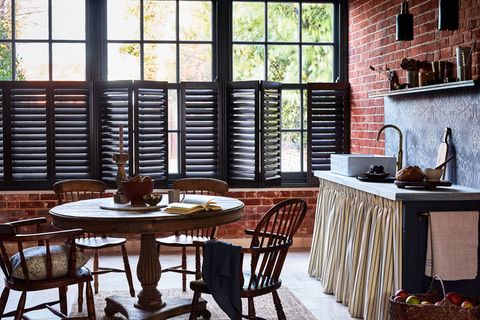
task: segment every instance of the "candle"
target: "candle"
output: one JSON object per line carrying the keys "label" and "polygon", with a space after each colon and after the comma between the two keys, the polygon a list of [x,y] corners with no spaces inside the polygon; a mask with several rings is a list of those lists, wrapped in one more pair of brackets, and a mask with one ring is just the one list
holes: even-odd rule
{"label": "candle", "polygon": [[120,124],[119,127],[119,153],[122,154],[123,154],[123,142],[124,144],[123,137],[123,124]]}

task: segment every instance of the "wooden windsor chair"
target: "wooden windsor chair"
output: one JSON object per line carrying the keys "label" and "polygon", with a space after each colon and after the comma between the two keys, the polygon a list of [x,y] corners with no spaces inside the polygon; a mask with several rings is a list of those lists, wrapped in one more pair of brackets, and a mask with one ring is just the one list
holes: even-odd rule
{"label": "wooden windsor chair", "polygon": [[[281,282],[280,275],[289,249],[293,242],[293,237],[301,224],[306,214],[306,210],[307,206],[305,201],[301,199],[289,199],[281,202],[272,207],[261,219],[254,230],[246,230],[246,234],[252,236],[250,247],[241,249],[241,264],[243,264],[243,258],[244,254],[251,254],[250,269],[248,273],[244,271],[239,274],[241,287],[240,298],[248,298],[248,319],[256,319],[256,315],[254,301],[255,297],[271,293],[273,297],[278,319],[282,320],[286,319],[280,299],[277,291],[281,286]],[[197,308],[201,294],[211,294],[207,285],[203,280],[190,281],[190,287],[194,292],[190,320],[196,320],[199,312]],[[197,242],[194,245],[203,246],[203,243]]]}
{"label": "wooden windsor chair", "polygon": [[[0,266],[5,276],[5,286],[0,298],[0,318],[12,317],[16,320],[29,318],[25,313],[42,309],[47,309],[56,316],[65,319],[82,319],[95,320],[95,309],[91,284],[92,278],[90,271],[82,265],[88,261],[88,257],[77,251],[75,245],[62,245],[66,242],[72,244],[75,237],[83,235],[83,229],[77,229],[40,233],[40,225],[47,222],[47,218],[37,218],[0,224],[0,249],[1,253]],[[88,316],[68,317],[67,294],[67,287],[72,284],[86,284],[87,310]],[[58,288],[59,300],[39,304],[29,308],[25,308],[28,292]],[[6,304],[11,290],[22,292],[18,303],[17,310],[5,313]],[[17,253],[9,254],[7,248],[13,249],[16,243]],[[31,233],[32,226],[37,226],[37,232]],[[60,304],[60,310],[53,308],[55,304]],[[23,227],[31,228],[26,232],[22,232]],[[30,247],[35,241],[38,246]],[[61,243],[61,245],[52,243]]]}
{"label": "wooden windsor chair", "polygon": [[[93,250],[94,254],[93,269],[92,274],[94,277],[94,290],[97,295],[99,288],[98,275],[112,272],[119,273],[125,273],[129,288],[130,295],[134,298],[135,294],[130,266],[127,253],[125,246],[126,240],[125,238],[108,237],[105,235],[98,236],[94,234],[87,233],[79,237],[75,240],[76,245],[82,250]],[[103,197],[107,186],[104,182],[96,180],[86,179],[77,179],[73,180],[65,180],[57,182],[53,185],[53,189],[57,196],[58,203],[61,204],[76,201]],[[120,246],[121,248],[124,265],[124,270],[99,266],[99,250],[113,247]],[[79,312],[82,312],[83,296],[83,286],[79,283],[79,293],[78,300]]]}
{"label": "wooden windsor chair", "polygon": [[[174,272],[182,274],[182,290],[186,292],[186,274],[195,275],[195,279],[201,278],[200,255],[200,248],[193,245],[193,241],[200,242],[205,242],[215,237],[217,231],[216,227],[205,228],[186,230],[182,232],[176,232],[171,236],[156,239],[158,253],[160,253],[160,246],[178,247],[182,249],[181,258],[181,264],[179,265],[162,269],[162,272]],[[209,178],[185,178],[177,180],[173,183],[173,188],[187,194],[215,195],[220,196],[226,195],[229,188],[227,183],[221,180]],[[187,269],[187,255],[186,251],[188,247],[195,248],[195,270],[191,270]]]}

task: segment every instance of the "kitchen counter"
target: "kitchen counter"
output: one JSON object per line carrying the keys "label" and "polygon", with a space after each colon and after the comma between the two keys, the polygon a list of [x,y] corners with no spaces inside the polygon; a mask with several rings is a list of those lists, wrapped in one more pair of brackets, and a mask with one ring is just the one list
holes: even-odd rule
{"label": "kitchen counter", "polygon": [[451,187],[441,187],[434,190],[412,189],[401,189],[392,183],[386,183],[364,182],[360,181],[354,177],[350,177],[344,176],[327,171],[315,171],[314,175],[319,178],[346,186],[391,200],[396,201],[455,201],[476,200],[480,200],[480,189],[476,189],[464,186],[454,185]]}
{"label": "kitchen counter", "polygon": [[[410,292],[424,292],[428,290],[431,280],[425,274],[425,263],[429,212],[456,211],[478,211],[480,207],[480,190],[463,186],[442,187],[435,190],[411,189],[401,189],[392,183],[382,183],[362,182],[353,177],[348,177],[325,171],[317,171],[313,174],[319,178],[319,189],[308,274],[322,281],[324,292],[336,295],[336,300],[346,304],[352,317],[368,320],[387,319],[389,296],[401,288]],[[477,279],[445,282],[446,290],[458,292],[466,296],[480,296],[480,276]]]}

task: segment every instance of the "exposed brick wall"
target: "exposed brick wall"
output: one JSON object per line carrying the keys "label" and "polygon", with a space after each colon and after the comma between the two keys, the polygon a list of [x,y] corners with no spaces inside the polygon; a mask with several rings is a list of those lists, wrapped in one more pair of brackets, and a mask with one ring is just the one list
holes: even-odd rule
{"label": "exposed brick wall", "polygon": [[[376,73],[369,70],[369,66],[395,69],[399,74],[401,82],[405,82],[404,72],[400,67],[401,60],[405,57],[430,61],[437,60],[447,60],[455,63],[455,46],[472,46],[475,41],[480,45],[480,0],[460,0],[460,29],[455,31],[443,31],[437,30],[438,7],[438,0],[409,0],[410,11],[414,16],[414,41],[395,42],[395,15],[399,13],[402,0],[349,0],[349,79],[352,88],[351,129],[351,152],[356,153],[368,153],[383,154],[384,142],[375,141],[377,131],[384,123],[383,98],[373,99],[368,98],[369,93],[388,89],[389,85],[385,75]],[[479,57],[477,52],[474,57],[474,73],[479,74]]]}
{"label": "exposed brick wall", "polygon": [[[300,246],[309,246],[308,240],[312,237],[317,194],[317,188],[295,188],[291,189],[260,189],[246,190],[236,189],[229,193],[229,196],[239,199],[245,203],[246,207],[241,220],[234,223],[222,226],[219,230],[219,238],[240,239],[245,236],[244,231],[247,228],[253,228],[264,213],[274,204],[291,197],[297,197],[305,199],[308,204],[308,210],[307,215],[297,234],[299,238],[303,239]],[[45,191],[38,191],[10,192],[11,191],[0,194],[0,223],[17,220],[38,217],[45,217],[49,218],[49,209],[56,205],[56,198],[53,192]],[[133,235],[127,235],[130,240],[138,239],[140,237]],[[138,248],[138,244],[130,244],[133,248]]]}

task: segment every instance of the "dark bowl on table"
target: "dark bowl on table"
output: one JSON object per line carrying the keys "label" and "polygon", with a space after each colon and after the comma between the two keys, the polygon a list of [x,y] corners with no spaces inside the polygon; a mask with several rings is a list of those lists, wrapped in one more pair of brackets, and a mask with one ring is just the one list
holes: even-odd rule
{"label": "dark bowl on table", "polygon": [[154,188],[154,181],[151,179],[145,179],[142,181],[129,179],[131,180],[122,182],[124,195],[129,199],[132,205],[145,205],[144,196],[152,193]]}
{"label": "dark bowl on table", "polygon": [[386,172],[377,173],[366,172],[362,173],[365,177],[372,179],[374,179],[379,180],[384,179],[390,176],[390,173]]}

